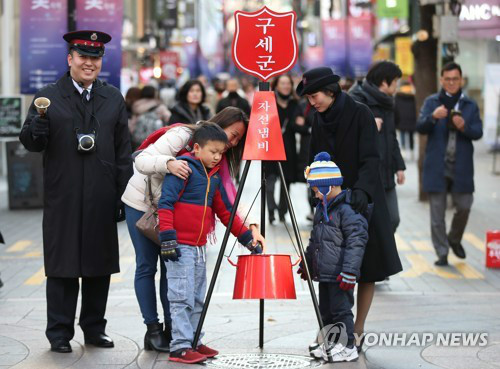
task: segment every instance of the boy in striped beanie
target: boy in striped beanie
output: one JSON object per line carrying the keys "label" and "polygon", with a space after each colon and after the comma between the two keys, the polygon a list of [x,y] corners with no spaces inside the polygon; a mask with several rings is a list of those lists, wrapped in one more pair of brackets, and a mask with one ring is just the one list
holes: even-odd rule
{"label": "boy in striped beanie", "polygon": [[328,216],[327,211],[328,201],[335,197],[341,190],[340,186],[343,184],[343,178],[341,172],[337,165],[330,159],[330,155],[326,152],[321,152],[316,155],[312,164],[306,168],[305,175],[308,185],[312,188],[315,193],[317,198],[321,200],[323,205],[323,214],[326,220],[328,220]]}
{"label": "boy in striped beanie", "polygon": [[[325,330],[332,332],[336,329],[340,329],[340,333],[334,342],[328,342],[328,346],[316,343],[310,346],[310,355],[327,360],[326,347],[329,347],[334,362],[353,361],[358,358],[358,352],[354,344],[354,324],[352,310],[354,301],[353,290],[360,275],[360,268],[368,238],[368,222],[364,215],[355,212],[351,206],[351,189],[342,190],[343,177],[340,170],[336,164],[332,162],[328,153],[322,152],[315,156],[314,161],[305,171],[307,182],[321,202],[318,204],[314,218],[314,223],[306,253],[306,260],[312,279],[319,282],[319,306]],[[305,265],[301,264],[298,273],[306,280]]]}

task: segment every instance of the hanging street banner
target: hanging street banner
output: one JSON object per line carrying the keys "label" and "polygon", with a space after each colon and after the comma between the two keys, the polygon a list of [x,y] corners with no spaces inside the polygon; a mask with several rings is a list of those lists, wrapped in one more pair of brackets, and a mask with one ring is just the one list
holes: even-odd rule
{"label": "hanging street banner", "polygon": [[295,31],[296,27],[296,12],[277,13],[265,7],[255,12],[236,11],[234,15],[235,19],[235,33],[232,46],[232,55],[235,65],[243,72],[254,76],[263,81],[267,81],[272,77],[285,73],[293,67],[297,60],[298,50],[298,45]]}
{"label": "hanging street banner", "polygon": [[243,156],[243,160],[264,160],[269,161],[282,160],[286,159],[280,122],[274,92],[270,91],[259,91],[255,93],[252,107]]}
{"label": "hanging street banner", "polygon": [[105,57],[103,58],[102,69],[99,78],[120,89],[120,81],[122,61],[121,41],[123,17],[123,0],[76,0],[76,11],[77,29],[86,30],[96,30],[108,33],[113,38],[105,47]]}
{"label": "hanging street banner", "polygon": [[349,74],[355,78],[361,77],[366,75],[372,62],[372,57],[373,53],[372,49],[371,24],[371,17],[360,17],[358,18],[348,17],[348,36],[349,40],[348,57],[348,62],[351,69]]}
{"label": "hanging street banner", "polygon": [[20,49],[22,53],[20,60],[20,72],[21,86],[20,90],[22,94],[35,94],[37,90],[50,83],[54,83],[68,70],[66,57],[68,49],[62,37],[67,31],[67,0],[42,1],[30,0],[21,0],[20,5]]}
{"label": "hanging street banner", "polygon": [[324,54],[324,65],[330,66],[337,75],[347,75],[347,62],[346,60],[347,56],[346,33],[346,21],[343,19],[329,19],[327,20],[322,20],[322,30]]}

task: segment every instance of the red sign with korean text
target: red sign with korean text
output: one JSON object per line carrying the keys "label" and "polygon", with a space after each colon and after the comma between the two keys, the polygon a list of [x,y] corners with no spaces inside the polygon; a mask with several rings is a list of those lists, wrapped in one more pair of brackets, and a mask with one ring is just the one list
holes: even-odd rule
{"label": "red sign with korean text", "polygon": [[166,79],[176,79],[179,75],[178,71],[180,64],[180,57],[178,52],[174,51],[166,50],[168,51],[162,51],[159,53],[160,63],[162,69],[162,73],[161,78],[165,80]]}
{"label": "red sign with korean text", "polygon": [[235,19],[235,34],[232,46],[232,53],[233,61],[239,69],[264,81],[290,70],[297,61],[298,47],[295,30],[296,24],[296,12],[277,13],[265,7],[255,12],[236,11],[234,15]]}
{"label": "red sign with korean text", "polygon": [[255,93],[249,122],[243,156],[243,160],[258,160],[273,161],[277,160],[282,161],[286,160],[281,128],[274,92],[268,91],[260,91]]}

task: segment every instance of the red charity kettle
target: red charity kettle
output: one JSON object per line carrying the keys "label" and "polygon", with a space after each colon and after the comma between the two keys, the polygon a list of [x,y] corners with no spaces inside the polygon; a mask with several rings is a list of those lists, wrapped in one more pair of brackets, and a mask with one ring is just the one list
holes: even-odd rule
{"label": "red charity kettle", "polygon": [[249,255],[239,255],[237,265],[228,258],[229,263],[237,268],[234,288],[233,299],[296,299],[295,287],[293,278],[292,267],[297,265],[301,261],[301,257],[292,265],[290,255],[284,254],[253,254]]}

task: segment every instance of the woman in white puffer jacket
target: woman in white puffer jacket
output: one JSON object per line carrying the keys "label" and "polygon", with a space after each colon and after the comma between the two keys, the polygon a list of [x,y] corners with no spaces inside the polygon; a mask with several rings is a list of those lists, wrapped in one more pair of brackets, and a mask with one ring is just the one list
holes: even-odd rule
{"label": "woman in white puffer jacket", "polygon": [[[145,349],[163,352],[168,352],[171,332],[169,305],[167,294],[166,268],[160,257],[160,248],[145,236],[136,228],[135,224],[150,207],[150,199],[147,183],[148,175],[151,179],[151,187],[155,204],[157,204],[161,194],[162,184],[165,174],[170,173],[183,179],[187,179],[191,171],[187,163],[175,158],[179,153],[192,150],[189,146],[195,125],[179,125],[169,129],[153,143],[148,146],[135,158],[133,174],[121,199],[125,205],[127,225],[136,254],[136,270],[134,284],[136,295],[147,330],[144,341]],[[216,123],[226,132],[229,140],[219,173],[223,179],[230,200],[234,202],[235,188],[230,177],[235,178],[239,171],[248,123],[248,118],[239,108],[229,107],[224,109],[213,117],[210,121]],[[160,297],[164,312],[165,331],[159,322],[156,304],[155,276],[159,258],[161,275],[160,282]],[[254,240],[264,244],[264,240],[258,229],[257,223],[252,219],[248,222],[253,235]]]}

